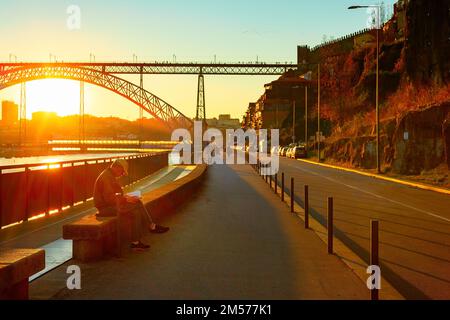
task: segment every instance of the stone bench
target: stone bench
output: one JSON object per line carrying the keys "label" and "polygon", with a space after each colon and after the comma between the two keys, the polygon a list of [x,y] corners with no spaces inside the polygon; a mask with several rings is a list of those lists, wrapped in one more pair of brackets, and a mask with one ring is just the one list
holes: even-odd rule
{"label": "stone bench", "polygon": [[41,249],[0,249],[0,300],[28,300],[29,277],[41,271],[45,268],[45,251]]}
{"label": "stone bench", "polygon": [[[63,238],[67,240],[73,240],[73,258],[84,262],[88,262],[98,260],[108,254],[113,254],[120,255],[124,245],[129,245],[132,237],[131,228],[133,222],[131,216],[127,217],[121,216],[120,222],[121,228],[117,229],[118,223],[118,217],[99,217],[92,215],[63,226]],[[145,195],[142,201],[150,212],[155,220],[161,219],[171,211],[176,210],[176,207],[189,198],[200,183],[203,176],[206,171],[206,165],[199,165],[192,173],[176,181],[172,182]],[[119,229],[120,234],[116,233]],[[120,238],[120,247],[118,245]]]}
{"label": "stone bench", "polygon": [[[132,216],[128,216],[120,218],[120,234],[118,234],[118,225],[119,219],[116,217],[99,217],[95,215],[91,215],[63,226],[63,239],[72,240],[73,258],[85,262],[97,261],[107,255],[116,255],[120,256],[122,251],[122,246],[131,242],[131,236]],[[120,240],[120,248],[118,245]]]}
{"label": "stone bench", "polygon": [[95,215],[91,215],[74,222],[67,224],[63,226],[63,237],[64,239],[73,241],[73,258],[82,261],[91,261],[99,259],[108,253],[112,253],[116,247],[117,239],[117,217],[104,217],[100,218]]}

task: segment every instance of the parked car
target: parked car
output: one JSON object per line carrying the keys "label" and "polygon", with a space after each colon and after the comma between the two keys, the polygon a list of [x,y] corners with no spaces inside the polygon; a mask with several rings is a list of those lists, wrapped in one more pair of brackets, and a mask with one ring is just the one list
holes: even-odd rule
{"label": "parked car", "polygon": [[291,158],[292,156],[293,147],[289,147],[287,150],[286,155],[286,157]]}
{"label": "parked car", "polygon": [[301,146],[294,147],[292,152],[291,157],[295,159],[304,158],[308,157],[307,156],[307,154],[306,147],[303,145],[299,145]]}

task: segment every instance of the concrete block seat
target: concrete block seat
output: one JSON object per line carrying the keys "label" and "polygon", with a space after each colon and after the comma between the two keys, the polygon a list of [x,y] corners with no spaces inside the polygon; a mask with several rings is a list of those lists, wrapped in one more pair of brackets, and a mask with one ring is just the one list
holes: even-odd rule
{"label": "concrete block seat", "polygon": [[0,249],[0,300],[28,300],[29,277],[41,271],[45,268],[45,251],[41,249]]}
{"label": "concrete block seat", "polygon": [[121,245],[131,239],[131,233],[132,217],[124,218],[120,218],[120,237],[117,228],[119,221],[118,217],[99,217],[95,215],[89,215],[77,221],[67,224],[63,226],[63,237],[64,239],[73,241],[73,258],[85,262],[98,260],[109,254],[120,254],[118,244],[120,239]]}

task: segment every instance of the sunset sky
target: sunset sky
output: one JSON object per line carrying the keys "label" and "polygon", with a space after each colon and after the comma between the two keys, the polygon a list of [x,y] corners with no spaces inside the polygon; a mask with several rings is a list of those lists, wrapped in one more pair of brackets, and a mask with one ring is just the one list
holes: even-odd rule
{"label": "sunset sky", "polygon": [[[265,0],[229,1],[203,0],[199,1],[171,0],[162,1],[140,0],[117,1],[53,0],[0,0],[0,28],[2,36],[0,43],[0,61],[8,61],[10,54],[16,55],[19,61],[49,61],[51,53],[59,61],[89,61],[90,52],[94,54],[97,62],[110,61],[132,62],[133,53],[137,55],[139,61],[172,61],[175,54],[177,62],[186,61],[212,62],[215,54],[219,62],[257,61],[274,62],[296,62],[296,46],[303,43],[312,46],[322,43],[323,35],[339,37],[366,27],[368,15],[364,9],[350,11],[346,9],[349,5],[375,3],[367,0],[318,0],[314,1],[296,0],[269,1]],[[205,76],[207,117],[216,117],[224,112],[240,119],[249,102],[254,101],[263,93],[263,84],[272,81],[277,77],[249,76]],[[77,114],[79,106],[79,83],[67,80],[46,80],[27,83],[27,95],[28,115],[37,110],[57,111],[59,115]],[[151,75],[145,77],[145,88],[165,100],[191,118],[195,116],[197,77],[184,75],[172,76]],[[102,116],[118,116],[133,120],[139,115],[137,106],[104,89],[88,85],[86,89],[86,113]],[[69,5],[78,5],[81,10],[81,30],[71,30],[66,27],[67,11]],[[0,100],[12,99],[19,103],[19,86],[0,91]],[[139,84],[138,75],[125,78]],[[394,1],[390,0],[386,4],[392,5]]]}

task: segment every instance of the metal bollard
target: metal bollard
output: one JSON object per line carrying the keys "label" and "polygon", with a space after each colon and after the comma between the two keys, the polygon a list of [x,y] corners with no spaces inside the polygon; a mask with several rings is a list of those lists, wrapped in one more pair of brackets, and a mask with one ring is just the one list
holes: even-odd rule
{"label": "metal bollard", "polygon": [[279,175],[275,174],[275,183],[274,188],[275,190],[274,191],[276,195],[278,192],[278,176]]}
{"label": "metal bollard", "polygon": [[305,215],[305,228],[308,229],[309,227],[309,187],[310,186],[306,185],[304,187],[304,203],[305,209],[304,207]]}
{"label": "metal bollard", "polygon": [[290,194],[291,200],[290,198],[291,202],[291,213],[294,213],[295,212],[294,207],[294,178],[291,178],[291,190]]}
{"label": "metal bollard", "polygon": [[[370,239],[371,243],[370,258],[370,265],[373,266],[378,266],[379,268],[379,221],[373,220],[371,222],[371,228]],[[379,300],[379,290],[377,289],[372,289],[371,292],[371,300]]]}
{"label": "metal bollard", "polygon": [[328,235],[328,252],[329,254],[333,254],[333,199],[334,198],[330,197],[328,199],[328,219],[327,223]]}
{"label": "metal bollard", "polygon": [[281,190],[281,199],[283,203],[285,201],[285,197],[284,193],[285,189],[285,180],[284,171],[282,174]]}

